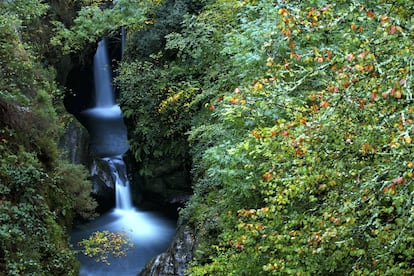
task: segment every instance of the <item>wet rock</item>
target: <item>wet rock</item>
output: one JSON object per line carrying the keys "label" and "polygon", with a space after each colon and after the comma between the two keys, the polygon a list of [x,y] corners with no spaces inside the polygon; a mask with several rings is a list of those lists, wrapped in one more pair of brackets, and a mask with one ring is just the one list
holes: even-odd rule
{"label": "wet rock", "polygon": [[194,247],[196,242],[196,237],[193,230],[189,226],[185,225],[181,225],[178,229],[172,243],[167,251],[153,258],[143,269],[138,276],[166,276],[170,275],[179,276],[184,275],[185,270],[190,260],[192,259]]}
{"label": "wet rock", "polygon": [[110,189],[114,189],[115,187],[115,181],[111,172],[112,172],[112,168],[110,163],[103,159],[94,159],[91,165],[90,174],[92,179],[94,179],[94,193],[98,193],[99,191],[95,189],[95,181],[97,187],[103,187],[104,186]]}
{"label": "wet rock", "polygon": [[110,172],[112,171],[110,165],[106,160],[100,159],[94,159],[90,165],[90,178],[92,182],[93,186],[93,195],[99,204],[99,211],[106,211],[115,206],[115,180]]}

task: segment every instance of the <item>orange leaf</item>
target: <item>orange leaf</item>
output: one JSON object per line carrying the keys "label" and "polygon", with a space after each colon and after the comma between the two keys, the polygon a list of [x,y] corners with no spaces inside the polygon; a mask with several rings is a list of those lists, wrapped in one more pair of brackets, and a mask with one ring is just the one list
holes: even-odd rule
{"label": "orange leaf", "polygon": [[354,31],[356,30],[356,26],[355,23],[352,23],[351,26],[351,30]]}
{"label": "orange leaf", "polygon": [[329,102],[325,101],[322,101],[320,104],[321,107],[326,107],[324,108],[329,107],[330,103],[329,105]]}
{"label": "orange leaf", "polygon": [[374,11],[373,13],[370,9],[369,11],[367,11],[366,15],[371,18],[374,18],[375,16]]}
{"label": "orange leaf", "polygon": [[272,174],[269,172],[267,172],[262,175],[262,176],[265,181],[269,181],[272,177]]}

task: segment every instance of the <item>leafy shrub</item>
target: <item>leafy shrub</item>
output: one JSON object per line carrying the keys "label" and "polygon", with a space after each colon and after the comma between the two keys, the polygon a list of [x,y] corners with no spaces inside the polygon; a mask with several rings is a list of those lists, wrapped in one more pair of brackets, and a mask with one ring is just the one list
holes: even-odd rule
{"label": "leafy shrub", "polygon": [[106,1],[97,1],[88,2],[82,4],[77,16],[73,21],[72,26],[66,26],[64,22],[54,21],[52,23],[55,27],[55,34],[51,39],[51,44],[60,48],[63,53],[75,52],[81,50],[86,44],[95,42],[101,39],[102,37],[116,34],[121,26],[125,26],[133,30],[141,29],[145,24],[152,9],[160,4],[160,0],[150,1],[133,2],[126,0],[112,1],[110,7]]}
{"label": "leafy shrub", "polygon": [[223,78],[239,75],[240,83],[227,91],[213,90],[218,87],[214,85],[203,87],[203,93],[214,95],[206,106],[210,116],[203,115],[190,134],[196,180],[195,195],[184,213],[201,230],[215,214],[215,229],[202,236],[189,272],[195,275],[270,275],[292,274],[305,275],[320,274],[327,275],[412,274],[412,206],[413,174],[411,157],[413,120],[412,116],[411,49],[413,38],[409,31],[408,7],[401,1],[390,7],[379,1],[374,4],[349,3],[326,4],[316,1],[312,7],[309,3],[290,2],[284,5],[277,5],[262,1],[244,1],[236,17],[240,21],[235,30],[226,34],[223,44],[215,44],[230,61]]}
{"label": "leafy shrub", "polygon": [[56,169],[54,176],[54,184],[51,192],[55,193],[55,196],[60,193],[61,197],[59,200],[55,200],[49,205],[56,210],[54,211],[60,216],[70,222],[74,219],[88,220],[97,217],[95,211],[97,204],[95,200],[91,198],[92,190],[92,185],[88,178],[88,172],[83,166],[74,164],[68,164],[62,161]]}
{"label": "leafy shrub", "polygon": [[[122,77],[118,80],[123,92],[121,100],[121,104],[126,121],[132,129],[129,134],[132,139],[128,141],[135,156],[136,160],[143,163],[141,174],[146,175],[151,175],[161,160],[176,160],[179,162],[186,159],[188,150],[185,133],[189,128],[191,121],[191,114],[195,111],[191,106],[192,99],[198,91],[197,84],[184,81],[177,83],[174,79],[179,77],[172,74],[168,68],[161,69],[155,69],[152,64],[145,62],[140,64],[131,62],[129,65],[124,65],[121,70]],[[145,91],[137,87],[146,87]],[[170,82],[175,84],[170,86]]]}
{"label": "leafy shrub", "polygon": [[[202,89],[203,75],[206,72],[214,74],[210,71],[206,71],[204,66],[209,62],[208,57],[215,49],[208,44],[200,46],[191,44],[191,36],[185,43],[190,44],[185,46],[181,38],[180,33],[192,35],[198,39],[211,33],[206,24],[206,32],[193,33],[199,29],[183,25],[184,30],[177,24],[185,12],[196,13],[205,4],[197,1],[166,1],[166,3],[158,8],[152,18],[154,22],[141,30],[130,35],[128,40],[125,60],[121,66],[117,80],[121,93],[120,103],[129,129],[131,151],[135,154],[135,159],[141,163],[140,174],[145,175],[152,175],[160,164],[169,163],[175,163],[182,167],[188,167],[189,159],[188,151],[187,132],[191,127],[193,120],[200,118],[196,113],[202,112],[202,99],[207,97]],[[198,56],[196,60],[193,52],[202,53],[206,60]],[[185,15],[185,22],[189,22],[194,18],[189,15]],[[188,56],[184,61],[176,58]],[[218,76],[210,76],[211,80]],[[157,47],[152,46],[156,41]],[[208,37],[203,41],[208,42]],[[191,47],[203,47],[198,49]]]}
{"label": "leafy shrub", "polygon": [[[68,229],[71,225],[75,210],[80,214],[90,215],[95,204],[89,196],[90,184],[86,180],[86,173],[78,167],[66,165],[60,158],[60,153],[56,145],[60,131],[59,118],[52,99],[60,93],[54,81],[55,73],[39,62],[42,58],[35,50],[39,41],[31,41],[34,45],[28,46],[29,40],[33,35],[24,26],[29,25],[34,28],[41,25],[37,20],[46,13],[47,5],[41,1],[4,1],[0,4],[2,11],[0,18],[0,61],[1,65],[0,76],[0,271],[8,275],[77,275],[80,266],[68,242]],[[68,173],[69,167],[72,173],[77,173],[76,180]],[[76,195],[80,197],[76,200],[72,200]],[[62,186],[69,183],[71,187]],[[61,212],[66,209],[67,213]]]}
{"label": "leafy shrub", "polygon": [[128,250],[134,246],[127,236],[125,232],[120,233],[118,232],[113,233],[105,230],[103,231],[97,231],[91,234],[90,237],[79,242],[78,245],[84,249],[80,251],[87,256],[94,258],[98,262],[103,262],[110,266],[109,256],[119,257],[126,256]]}
{"label": "leafy shrub", "polygon": [[43,183],[47,182],[49,177],[42,169],[35,155],[22,151],[18,155],[2,154],[1,170],[0,199],[1,228],[0,232],[1,240],[1,247],[3,252],[2,263],[5,272],[9,275],[17,275],[34,273],[45,274],[57,274],[66,273],[70,275],[75,275],[78,267],[74,253],[67,245],[62,227],[56,223],[55,216],[50,210],[46,198],[38,191],[44,191]]}

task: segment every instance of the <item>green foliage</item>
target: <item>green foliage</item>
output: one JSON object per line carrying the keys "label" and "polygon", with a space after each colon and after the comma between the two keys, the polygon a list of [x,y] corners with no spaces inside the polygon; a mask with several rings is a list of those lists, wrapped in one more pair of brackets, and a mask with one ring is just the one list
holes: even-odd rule
{"label": "green foliage", "polygon": [[172,67],[156,68],[154,64],[149,62],[131,62],[122,66],[120,72],[121,77],[117,80],[123,92],[121,102],[124,116],[127,122],[132,122],[132,131],[129,133],[132,138],[129,142],[131,148],[134,153],[136,160],[145,163],[141,171],[142,174],[151,174],[153,165],[158,166],[157,162],[160,160],[171,159],[182,160],[186,158],[188,150],[185,133],[189,128],[191,121],[191,115],[194,111],[191,105],[192,99],[199,89],[196,82],[182,81],[177,81],[182,74],[179,70],[173,74],[174,68]]}
{"label": "green foliage", "polygon": [[[33,39],[37,34],[43,34],[42,28],[48,24],[42,21],[48,6],[42,1],[2,1],[0,17],[0,137],[0,271],[8,275],[78,275],[79,265],[76,257],[68,242],[68,231],[75,217],[89,218],[93,216],[93,210],[96,204],[90,197],[91,185],[87,180],[85,170],[78,166],[70,165],[60,159],[60,153],[56,143],[62,130],[55,104],[60,92],[54,80],[55,74],[53,68],[48,68],[40,62],[44,49],[48,43],[40,36]],[[41,28],[31,34],[31,29]]]}
{"label": "green foliage", "polygon": [[[412,88],[413,70],[413,8],[404,1],[337,1],[331,4],[324,1],[203,1],[202,10],[183,16],[181,27],[162,30],[161,23],[152,25],[158,18],[167,21],[168,16],[154,13],[149,17],[153,22],[135,34],[131,34],[126,59],[121,66],[117,82],[122,92],[121,105],[130,129],[130,145],[136,159],[143,163],[141,174],[151,174],[154,164],[158,165],[166,159],[192,158],[195,195],[180,215],[198,230],[199,238],[188,273],[194,275],[413,275],[413,177],[412,142],[414,117]],[[61,29],[57,38],[78,47],[90,38],[89,34],[97,16],[105,18],[105,12],[91,6],[83,10],[72,31]],[[93,34],[101,35],[109,30],[98,28]],[[174,20],[178,20],[186,9],[175,14]],[[121,26],[115,15],[112,27]],[[161,44],[153,48],[154,41]]]}
{"label": "green foliage", "polygon": [[199,109],[198,104],[193,101],[201,91],[199,81],[188,76],[188,64],[171,62],[175,59],[174,50],[164,49],[165,41],[165,35],[179,29],[179,22],[186,11],[194,10],[193,1],[181,1],[168,1],[162,6],[155,10],[152,19],[154,23],[134,33],[130,33],[125,59],[120,68],[118,77],[116,81],[121,91],[120,104],[127,123],[130,129],[129,133],[130,137],[129,143],[136,160],[141,163],[140,175],[152,176],[162,163],[166,166],[181,167],[187,166],[188,160],[188,146],[186,133],[190,128],[193,116]]}
{"label": "green foliage", "polygon": [[128,237],[125,232],[119,233],[117,232],[113,233],[105,230],[103,231],[97,231],[91,234],[90,237],[79,242],[78,245],[83,248],[81,251],[85,255],[95,259],[98,262],[103,262],[110,266],[109,258],[110,256],[119,257],[126,256],[128,250],[132,249],[134,246]]}
{"label": "green foliage", "polygon": [[74,253],[68,246],[65,239],[66,237],[61,225],[57,224],[54,214],[46,203],[47,199],[38,191],[45,191],[45,185],[49,180],[49,176],[42,168],[35,155],[21,150],[15,155],[6,151],[1,154],[0,193],[0,231],[1,241],[0,246],[3,252],[1,266],[8,275],[18,275],[36,273],[40,275],[61,274],[76,275],[78,267]]}
{"label": "green foliage", "polygon": [[48,5],[38,0],[18,0],[14,1],[3,1],[0,3],[1,17],[5,16],[9,22],[17,27],[16,24],[28,22],[32,20],[45,14],[48,7]]}
{"label": "green foliage", "polygon": [[[196,17],[189,17],[184,22],[183,31],[169,36],[168,47],[177,49],[184,64],[200,64],[206,72],[197,71],[202,93],[195,98],[205,107],[193,120],[193,128],[189,135],[193,164],[195,194],[189,205],[182,213],[201,233],[195,256],[188,273],[195,275],[280,275],[289,274],[308,275],[319,274],[326,275],[413,274],[412,262],[413,232],[412,210],[413,190],[412,140],[413,130],[412,86],[412,9],[402,1],[389,6],[385,1],[327,4],[322,1],[285,3],[279,6],[268,1],[226,1],[233,9],[227,13],[219,1],[213,1]],[[231,22],[232,29],[226,29],[219,22]],[[219,70],[210,64],[220,64]],[[194,78],[193,70],[187,78]]]}
{"label": "green foliage", "polygon": [[[32,92],[29,85],[33,76],[33,62],[28,58],[28,54],[25,50],[23,45],[19,41],[18,32],[13,27],[12,22],[10,22],[8,17],[0,15],[0,25],[1,31],[0,38],[3,43],[1,44],[0,49],[2,70],[0,72],[0,84],[2,88],[0,91],[0,95],[4,100],[13,101],[18,101],[26,106],[28,102],[27,97],[31,96]],[[29,72],[26,74],[23,72]]]}
{"label": "green foliage", "polygon": [[73,219],[82,219],[86,220],[95,218],[96,216],[95,210],[97,206],[96,201],[91,198],[92,191],[92,187],[91,183],[88,179],[88,172],[83,166],[79,165],[60,162],[54,173],[54,182],[51,188],[51,193],[54,193],[55,199],[60,195],[59,200],[50,203],[50,207],[54,209],[55,214],[71,223]]}
{"label": "green foliage", "polygon": [[[128,37],[126,48],[126,55],[129,59],[144,60],[148,60],[150,56],[164,50],[166,40],[165,36],[171,32],[180,30],[183,16],[197,5],[193,3],[198,1],[188,0],[168,0],[163,2],[163,4],[155,8],[152,12],[152,14],[148,19],[146,26],[137,31],[132,31]],[[164,51],[167,58],[174,54]],[[199,6],[202,3],[198,3]]]}
{"label": "green foliage", "polygon": [[186,158],[188,149],[192,154],[195,195],[182,215],[200,230],[200,240],[189,273],[195,274],[240,275],[296,274],[301,275],[321,274],[325,275],[412,274],[413,223],[412,218],[413,185],[412,144],[413,127],[412,90],[412,8],[403,1],[375,1],[368,4],[363,1],[327,3],[323,1],[285,1],[279,4],[268,1],[207,1],[200,13],[185,15],[180,28],[161,28],[180,19],[186,8],[172,10],[171,17],[154,13],[149,16],[146,9],[134,9],[140,14],[130,17],[115,5],[112,9],[102,10],[96,6],[99,1],[81,10],[71,29],[57,24],[57,35],[52,41],[69,52],[123,25],[145,27],[131,36],[127,60],[122,66],[118,83],[122,90],[121,104],[127,121],[133,129],[130,141],[135,158],[144,163],[142,174],[151,174],[152,165],[168,158]]}
{"label": "green foliage", "polygon": [[62,51],[66,53],[78,51],[83,48],[86,44],[95,42],[105,36],[110,36],[115,34],[121,26],[134,30],[140,29],[147,24],[151,24],[148,17],[153,8],[160,4],[160,0],[133,1],[127,0],[120,0],[112,2],[109,7],[105,1],[93,1],[87,5],[83,5],[71,26],[65,26],[64,22],[58,21],[51,22],[55,25],[55,35],[51,40],[52,45],[61,47]]}

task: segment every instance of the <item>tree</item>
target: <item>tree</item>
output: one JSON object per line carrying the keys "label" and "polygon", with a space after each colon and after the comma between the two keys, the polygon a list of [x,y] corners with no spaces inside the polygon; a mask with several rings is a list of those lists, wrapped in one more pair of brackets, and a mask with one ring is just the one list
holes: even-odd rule
{"label": "tree", "polygon": [[52,44],[60,47],[64,53],[79,51],[88,43],[93,43],[105,36],[113,36],[118,32],[122,26],[131,30],[131,31],[139,29],[143,27],[147,24],[151,24],[151,11],[162,2],[158,0],[137,1],[123,0],[111,1],[101,0],[99,1],[92,1],[91,3],[83,5],[78,13],[71,26],[65,26],[64,22],[56,21],[52,22],[55,26],[56,35],[51,40]]}

